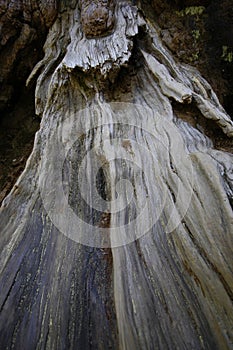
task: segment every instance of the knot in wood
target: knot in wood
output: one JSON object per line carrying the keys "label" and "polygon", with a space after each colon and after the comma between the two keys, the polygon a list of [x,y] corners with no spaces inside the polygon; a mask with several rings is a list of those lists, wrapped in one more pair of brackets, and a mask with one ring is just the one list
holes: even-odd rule
{"label": "knot in wood", "polygon": [[115,1],[111,0],[102,0],[98,1],[98,0],[94,1],[88,0],[80,0],[81,14],[81,19],[82,29],[87,38],[92,38],[109,35],[113,31],[115,20],[115,16],[114,12],[115,8]]}

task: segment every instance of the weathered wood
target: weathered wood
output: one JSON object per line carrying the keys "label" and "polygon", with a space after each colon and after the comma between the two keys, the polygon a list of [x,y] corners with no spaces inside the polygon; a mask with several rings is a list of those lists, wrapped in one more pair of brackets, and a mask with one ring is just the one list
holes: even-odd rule
{"label": "weathered wood", "polygon": [[81,0],[80,3],[81,19],[82,29],[87,38],[93,37],[104,36],[108,34],[113,30],[115,22],[115,16],[114,12],[115,8],[115,1],[111,0],[105,1],[99,1]]}
{"label": "weathered wood", "polygon": [[[44,59],[37,64],[28,81],[38,75],[36,93],[36,112],[42,118],[40,131],[36,135],[34,148],[24,171],[1,208],[0,307],[0,342],[3,348],[28,349],[188,349],[230,349],[232,344],[231,328],[233,319],[232,294],[233,281],[232,268],[232,211],[229,200],[233,197],[232,183],[232,155],[215,149],[210,139],[200,131],[177,117],[173,105],[173,101],[183,105],[193,104],[202,115],[218,125],[228,137],[233,136],[233,124],[208,84],[195,69],[175,62],[160,40],[155,25],[149,22],[130,1],[119,1],[115,4],[114,31],[111,23],[102,29],[103,22],[94,30],[84,26],[90,22],[84,10],[90,5],[83,1],[75,6],[63,7],[46,40]],[[104,5],[99,2],[105,18]]]}

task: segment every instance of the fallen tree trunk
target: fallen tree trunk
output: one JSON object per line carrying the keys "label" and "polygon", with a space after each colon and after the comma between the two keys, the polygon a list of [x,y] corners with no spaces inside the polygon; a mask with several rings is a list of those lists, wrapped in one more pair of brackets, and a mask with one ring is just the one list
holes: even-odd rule
{"label": "fallen tree trunk", "polygon": [[229,349],[232,343],[231,328],[233,315],[232,300],[232,211],[230,203],[232,199],[232,154],[214,149],[212,142],[202,131],[183,119],[200,115],[214,123],[229,137],[233,137],[233,123],[220,104],[210,86],[194,68],[177,63],[160,41],[156,25],[149,22],[141,10],[129,1],[107,2],[74,1],[70,6],[64,4],[48,35],[44,48],[45,56],[35,67],[27,83],[37,80],[35,97],[37,114],[42,118],[40,129],[36,135],[33,151],[22,174],[1,207],[1,257],[0,342],[4,348],[29,349],[87,349],[91,348],[100,349],[187,349]]}

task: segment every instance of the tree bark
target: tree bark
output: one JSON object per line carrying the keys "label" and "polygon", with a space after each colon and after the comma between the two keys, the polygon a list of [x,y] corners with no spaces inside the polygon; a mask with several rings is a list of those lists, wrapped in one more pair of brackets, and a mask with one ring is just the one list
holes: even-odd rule
{"label": "tree bark", "polygon": [[1,207],[0,306],[0,344],[7,349],[201,349],[230,349],[232,342],[231,326],[233,319],[232,294],[232,212],[231,203],[233,195],[232,168],[232,154],[215,149],[211,139],[206,136],[203,128],[195,123],[195,119],[207,120],[221,130],[227,139],[233,136],[233,124],[211,87],[195,68],[177,62],[161,41],[157,24],[148,20],[148,7],[125,0],[115,1],[74,1],[69,4],[60,5],[57,18],[51,27],[44,46],[45,57],[36,65],[27,81],[28,86],[36,79],[35,103],[37,116],[41,117],[40,129],[36,135],[33,150],[27,162],[25,169]]}

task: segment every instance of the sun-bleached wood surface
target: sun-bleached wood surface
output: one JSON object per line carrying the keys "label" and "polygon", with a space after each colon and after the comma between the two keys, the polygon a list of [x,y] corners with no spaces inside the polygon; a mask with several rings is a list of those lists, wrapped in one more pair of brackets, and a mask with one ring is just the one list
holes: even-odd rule
{"label": "sun-bleached wood surface", "polygon": [[202,115],[218,125],[228,138],[233,136],[233,124],[209,85],[194,68],[177,63],[163,46],[159,38],[156,25],[149,22],[138,8],[127,1],[109,2],[110,10],[105,12],[106,3],[101,1],[97,11],[103,14],[103,21],[111,17],[106,30],[102,32],[102,24],[92,33],[82,30],[89,1],[64,5],[48,35],[44,48],[45,56],[35,67],[28,80],[37,79],[35,98],[37,114],[42,117],[40,130],[36,133],[34,148],[23,173],[1,207],[0,307],[0,343],[6,349],[231,349],[233,311],[232,302],[232,231],[232,154],[214,149],[212,142],[205,134],[176,115],[174,101],[186,107],[193,104]]}

